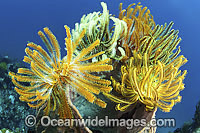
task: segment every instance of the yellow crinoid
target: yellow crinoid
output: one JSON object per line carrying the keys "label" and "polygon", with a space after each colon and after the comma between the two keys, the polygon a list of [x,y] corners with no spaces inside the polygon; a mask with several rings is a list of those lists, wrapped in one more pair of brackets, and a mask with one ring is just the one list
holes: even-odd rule
{"label": "yellow crinoid", "polygon": [[181,97],[179,93],[184,87],[183,81],[186,75],[186,71],[181,72],[180,67],[188,61],[182,56],[180,56],[174,60],[170,63],[166,65],[159,61],[153,65],[148,65],[148,58],[146,53],[142,56],[134,51],[134,56],[129,59],[128,64],[121,67],[121,83],[117,82],[112,76],[113,85],[114,89],[122,96],[114,96],[110,94],[104,93],[106,96],[118,104],[115,109],[123,111],[126,110],[129,106],[139,102],[146,105],[146,109],[150,111],[157,107],[166,112],[169,112],[176,103],[181,101]]}
{"label": "yellow crinoid", "polygon": [[[122,59],[123,63],[121,70],[121,82],[118,82],[115,77],[112,77],[113,85],[115,91],[118,92],[118,96],[111,95],[113,94],[104,93],[106,96],[117,103],[116,109],[123,111],[127,109],[130,105],[135,104],[139,102],[145,105],[147,110],[152,110],[157,107],[164,111],[169,112],[175,104],[181,100],[179,93],[184,87],[183,81],[187,72],[179,70],[180,67],[188,61],[183,55],[177,57],[180,52],[180,46],[174,53],[174,51],[181,40],[178,36],[178,32],[171,28],[174,22],[171,22],[167,27],[167,24],[159,26],[160,25],[155,25],[153,18],[150,14],[150,12],[147,7],[143,7],[139,4],[130,4],[126,10],[122,10],[122,4],[120,4],[120,8],[119,19],[124,20],[127,24],[127,35],[121,39],[119,44],[125,49],[126,57]],[[131,7],[135,5],[135,9]]]}
{"label": "yellow crinoid", "polygon": [[[153,17],[150,13],[150,10],[146,8],[148,7],[143,7],[140,3],[136,4],[134,3],[129,5],[127,9],[122,9],[122,3],[120,3],[119,10],[120,10],[119,15],[119,19],[125,21],[127,25],[127,33],[125,37],[120,40],[120,45],[125,48],[126,56],[128,57],[132,56],[132,52],[130,52],[134,49],[138,49],[140,46],[140,39],[144,37],[145,36],[149,36],[151,31],[152,31],[153,27],[155,27],[155,23],[153,19]],[[135,6],[134,8],[132,7]]]}
{"label": "yellow crinoid", "polygon": [[[156,25],[153,19],[153,17],[150,13],[150,10],[146,8],[148,7],[142,7],[139,2],[137,5],[134,3],[129,5],[127,9],[126,10],[122,10],[122,4],[121,2],[120,7],[119,19],[124,20],[127,24],[127,34],[122,40],[121,38],[120,44],[125,50],[126,55],[126,59],[132,56],[133,56],[133,51],[135,50],[143,56],[145,52],[149,54],[148,58],[152,65],[157,60],[159,60],[164,63],[168,63],[175,58],[180,52],[180,47],[176,52],[172,52],[174,51],[181,40],[181,38],[178,38],[178,32],[173,29],[171,29],[174,22],[170,22],[168,26],[165,22],[165,25]],[[135,5],[135,9],[131,7]]]}
{"label": "yellow crinoid", "polygon": [[99,45],[99,40],[95,41],[86,48],[79,51],[75,48],[79,45],[79,43],[85,33],[85,30],[82,31],[79,37],[76,41],[72,41],[71,35],[69,27],[65,26],[67,37],[65,38],[65,42],[67,53],[67,55],[61,60],[60,48],[58,42],[52,32],[48,28],[44,28],[44,32],[46,33],[47,37],[45,35],[42,31],[37,32],[45,44],[48,50],[48,54],[40,45],[37,45],[31,42],[26,45],[28,46],[25,50],[27,56],[24,56],[24,62],[30,64],[30,69],[24,68],[19,68],[17,73],[10,72],[9,74],[12,78],[12,82],[16,85],[15,89],[20,95],[20,100],[27,102],[30,107],[35,108],[43,109],[45,114],[48,115],[50,111],[54,111],[57,110],[60,117],[63,118],[72,118],[71,108],[72,104],[70,98],[70,90],[74,91],[86,98],[89,102],[94,103],[104,108],[106,107],[106,103],[100,99],[99,99],[94,95],[98,95],[101,92],[109,92],[112,88],[108,86],[112,83],[108,80],[102,79],[98,76],[93,75],[89,72],[109,71],[113,69],[112,66],[107,64],[109,59],[104,60],[93,63],[90,63],[89,60],[102,54],[105,52],[100,52],[96,54],[90,55],[89,52]]}

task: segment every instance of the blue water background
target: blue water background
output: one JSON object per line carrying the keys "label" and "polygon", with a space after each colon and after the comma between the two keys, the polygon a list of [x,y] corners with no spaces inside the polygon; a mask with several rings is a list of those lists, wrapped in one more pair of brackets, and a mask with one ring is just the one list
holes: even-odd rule
{"label": "blue water background", "polygon": [[[95,11],[103,11],[99,0],[0,0],[0,55],[7,55],[13,58],[19,59],[21,60],[25,54],[24,50],[28,41],[32,41],[43,46],[42,42],[37,34],[38,31],[47,26],[53,31],[61,45],[62,51],[62,55],[67,54],[64,50],[64,42],[65,34],[64,25],[68,25],[71,29],[74,28],[75,23],[79,22],[82,15]],[[195,106],[198,100],[200,100],[200,89],[199,85],[200,81],[200,71],[199,73],[200,64],[200,7],[199,9],[200,1],[198,0],[142,0],[142,5],[147,6],[154,17],[156,24],[164,24],[165,22],[169,23],[171,21],[175,22],[173,28],[180,30],[179,35],[182,39],[180,45],[182,50],[181,54],[188,58],[189,62],[181,68],[182,70],[187,69],[188,73],[184,83],[186,84],[184,90],[180,93],[183,97],[182,102],[177,104],[170,113],[164,113],[158,110],[156,116],[159,118],[176,118],[176,128],[158,128],[158,132],[163,132],[172,131],[181,126],[186,121],[192,118],[195,110]],[[123,2],[125,8],[131,3],[140,1],[134,0],[102,0],[107,3],[110,13],[118,15],[119,2]]]}

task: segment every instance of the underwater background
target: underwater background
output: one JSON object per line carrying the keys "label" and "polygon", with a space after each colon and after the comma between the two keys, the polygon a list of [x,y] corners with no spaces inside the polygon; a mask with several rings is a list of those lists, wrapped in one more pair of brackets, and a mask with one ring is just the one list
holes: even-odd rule
{"label": "underwater background", "polygon": [[157,129],[157,132],[165,132],[172,131],[182,126],[184,122],[192,119],[196,108],[195,107],[200,98],[200,89],[199,85],[200,81],[199,75],[200,61],[200,15],[199,0],[192,0],[188,1],[184,0],[167,0],[163,1],[157,0],[112,0],[114,1],[108,0],[56,0],[18,0],[20,1],[8,0],[4,1],[0,0],[0,56],[9,56],[10,58],[14,58],[18,60],[22,60],[25,54],[24,50],[28,41],[32,41],[37,43],[43,45],[41,39],[38,37],[37,32],[45,27],[49,27],[56,36],[61,46],[62,57],[66,52],[64,49],[64,42],[65,34],[64,25],[68,25],[73,30],[75,23],[79,22],[83,14],[87,14],[96,11],[103,11],[100,2],[106,2],[110,13],[118,15],[118,11],[119,3],[123,2],[123,7],[127,7],[129,4],[141,2],[142,6],[147,6],[150,10],[156,23],[162,25],[166,23],[174,22],[173,29],[179,30],[179,35],[182,39],[179,45],[181,48],[181,55],[184,55],[188,59],[188,63],[181,67],[181,70],[188,70],[188,73],[184,81],[185,85],[185,89],[181,91],[182,101],[173,107],[173,109],[168,113],[161,112],[158,108],[156,115],[157,118],[176,118],[176,127],[170,128],[162,127]]}

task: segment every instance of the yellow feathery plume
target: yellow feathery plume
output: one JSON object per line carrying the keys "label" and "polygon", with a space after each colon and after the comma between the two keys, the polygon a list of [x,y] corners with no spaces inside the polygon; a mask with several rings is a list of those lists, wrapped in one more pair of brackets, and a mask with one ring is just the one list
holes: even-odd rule
{"label": "yellow feathery plume", "polygon": [[[39,31],[38,34],[41,38],[45,44],[49,52],[47,52],[39,45],[32,43],[32,42],[27,44],[27,48],[25,50],[27,56],[24,56],[24,62],[30,64],[30,69],[26,68],[19,68],[17,73],[10,72],[9,74],[12,78],[12,83],[16,86],[15,89],[20,95],[20,100],[27,102],[30,107],[39,109],[43,109],[45,115],[48,115],[50,111],[54,111],[57,110],[60,118],[73,118],[71,108],[75,109],[70,100],[70,89],[78,93],[87,99],[89,102],[94,103],[104,108],[106,107],[106,103],[96,97],[100,92],[110,92],[112,88],[108,86],[112,83],[108,80],[102,79],[98,76],[90,74],[90,72],[94,72],[109,71],[113,69],[112,66],[107,64],[108,59],[94,63],[89,62],[89,60],[100,55],[105,52],[101,52],[94,54],[89,54],[101,41],[97,40],[80,51],[76,49],[85,33],[85,30],[82,31],[79,39],[75,41],[72,41],[71,35],[69,27],[65,26],[67,37],[65,38],[65,42],[67,54],[61,61],[60,47],[56,38],[53,34],[48,28],[44,28],[44,32],[46,33],[47,37],[45,35],[42,31]],[[29,83],[29,84],[24,85],[23,81]]]}
{"label": "yellow feathery plume", "polygon": [[146,105],[146,110],[152,110],[156,107],[158,107],[165,112],[169,112],[175,104],[181,100],[179,93],[184,87],[183,81],[186,75],[186,71],[181,72],[181,70],[177,70],[188,61],[182,56],[180,56],[167,65],[159,61],[155,64],[151,65],[148,64],[147,55],[146,53],[141,59],[139,54],[131,57],[128,64],[121,67],[121,83],[117,82],[114,78],[111,78],[113,82],[113,86],[116,92],[122,95],[121,97],[114,96],[108,93],[104,93],[106,96],[117,103],[116,109],[123,111],[127,109],[130,105],[134,104],[138,101]]}

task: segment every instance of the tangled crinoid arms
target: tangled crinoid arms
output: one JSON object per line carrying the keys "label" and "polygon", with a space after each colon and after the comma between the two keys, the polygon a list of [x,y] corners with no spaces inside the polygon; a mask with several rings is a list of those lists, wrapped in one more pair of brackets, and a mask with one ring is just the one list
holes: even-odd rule
{"label": "tangled crinoid arms", "polygon": [[171,22],[167,27],[166,23],[165,26],[155,26],[155,22],[153,21],[153,17],[150,17],[150,11],[146,7],[142,8],[139,4],[134,8],[130,7],[136,4],[131,4],[126,10],[122,10],[122,3],[120,6],[120,13],[119,18],[124,20],[127,24],[128,28],[128,33],[124,40],[122,38],[121,44],[124,48],[126,52],[126,59],[124,60],[124,64],[121,68],[121,82],[118,82],[113,76],[112,78],[114,90],[121,96],[114,96],[110,94],[105,93],[106,96],[112,100],[117,103],[116,109],[123,111],[127,109],[131,105],[135,104],[139,102],[145,105],[147,110],[152,110],[158,107],[165,112],[169,112],[176,103],[181,101],[181,97],[179,93],[184,87],[183,81],[187,72],[178,69],[188,61],[183,55],[179,56],[178,55],[180,52],[180,47],[174,52],[177,46],[181,39],[177,37],[178,31],[171,29],[173,23]]}
{"label": "tangled crinoid arms", "polygon": [[[93,63],[91,63],[87,60],[89,60],[104,53],[105,52],[101,52],[94,55],[89,55],[89,52],[99,45],[99,40],[96,41],[80,51],[76,50],[76,48],[79,44],[80,41],[85,34],[85,30],[82,31],[78,40],[72,41],[71,35],[69,27],[65,26],[67,36],[65,39],[65,43],[67,51],[67,55],[61,60],[60,48],[58,42],[56,38],[48,28],[44,28],[44,32],[46,33],[47,37],[45,35],[42,31],[37,32],[47,47],[49,54],[39,45],[32,43],[32,42],[27,44],[28,47],[25,50],[27,56],[24,56],[24,62],[30,64],[30,69],[24,68],[19,68],[17,73],[10,72],[9,74],[12,78],[12,80],[15,85],[15,89],[20,95],[20,100],[27,102],[30,107],[34,108],[43,109],[45,115],[48,115],[50,111],[58,111],[59,117],[62,118],[73,118],[71,108],[74,107],[70,99],[70,90],[77,92],[88,100],[89,102],[94,103],[104,108],[106,107],[106,103],[100,99],[99,99],[94,95],[98,95],[101,92],[107,92],[111,91],[111,87],[108,86],[112,83],[108,80],[102,79],[99,77],[89,73],[92,72],[109,71],[113,69],[111,65],[105,64],[110,60],[108,59]],[[26,84],[22,83],[26,81]]]}
{"label": "tangled crinoid arms", "polygon": [[147,62],[147,53],[142,57],[138,54],[134,55],[136,56],[131,57],[127,66],[121,66],[121,75],[122,79],[121,84],[112,77],[113,86],[118,93],[122,95],[120,98],[109,94],[104,93],[109,98],[117,103],[119,103],[116,107],[117,110],[125,111],[130,105],[134,104],[138,101],[145,105],[147,110],[152,110],[157,107],[166,112],[169,112],[176,103],[181,101],[181,97],[179,93],[184,87],[183,80],[186,74],[185,70],[182,74],[181,70],[178,71],[179,67],[186,63],[188,61],[182,56],[181,56],[174,60],[171,64],[165,65],[159,61],[155,64],[150,66]]}

